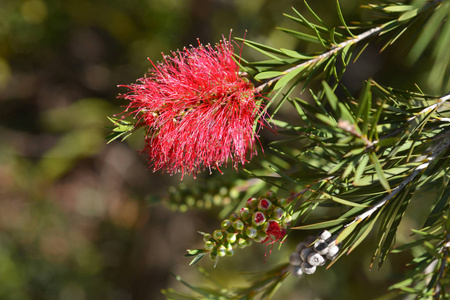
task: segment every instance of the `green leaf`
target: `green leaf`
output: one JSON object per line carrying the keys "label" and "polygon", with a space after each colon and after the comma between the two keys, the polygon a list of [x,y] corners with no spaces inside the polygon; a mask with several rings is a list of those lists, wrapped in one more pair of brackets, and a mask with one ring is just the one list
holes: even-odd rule
{"label": "green leaf", "polygon": [[361,160],[356,170],[353,184],[356,186],[359,185],[360,181],[361,178],[363,174],[370,159],[369,155],[364,155]]}
{"label": "green leaf", "polygon": [[385,189],[386,191],[390,192],[391,190],[390,186],[383,171],[380,163],[375,153],[371,152],[369,152],[369,156],[371,160],[374,165],[376,171],[378,175],[378,178],[381,184]]}
{"label": "green leaf", "polygon": [[339,19],[346,29],[350,36],[354,37],[353,33],[351,32],[346,23],[343,16],[342,11],[340,7],[339,0],[336,0],[336,6]]}
{"label": "green leaf", "polygon": [[296,51],[283,48],[280,48],[281,52],[287,56],[294,58],[302,59],[307,60],[314,58],[313,56],[304,55]]}
{"label": "green leaf", "polygon": [[319,229],[328,228],[344,224],[344,223],[348,222],[349,219],[345,218],[341,219],[339,219],[327,221],[320,222],[312,224],[304,225],[293,227],[290,229],[308,230],[312,230]]}
{"label": "green leaf", "polygon": [[416,17],[418,13],[418,9],[415,9],[408,11],[402,14],[398,19],[399,22],[402,22],[410,19]]}
{"label": "green leaf", "polygon": [[411,5],[399,5],[395,4],[397,5],[388,6],[383,8],[384,11],[389,12],[402,12],[409,11],[415,9],[415,7]]}
{"label": "green leaf", "polygon": [[336,239],[336,244],[342,243],[356,228],[360,222],[361,221],[356,221],[346,227],[345,228],[338,236]]}
{"label": "green leaf", "polygon": [[282,73],[284,72],[276,71],[268,71],[266,72],[262,72],[257,74],[254,78],[256,80],[261,80],[271,78],[277,77],[284,74]]}
{"label": "green leaf", "polygon": [[289,29],[278,27],[277,28],[277,29],[290,35],[298,39],[303,40],[308,42],[317,43],[321,43],[317,36],[310,35],[305,33]]}
{"label": "green leaf", "polygon": [[323,191],[319,191],[320,194],[324,196],[324,197],[333,201],[347,206],[356,207],[369,207],[368,205],[362,204],[357,203],[343,199],[340,198],[333,195],[331,195]]}
{"label": "green leaf", "polygon": [[275,85],[273,89],[274,90],[276,90],[284,88],[292,79],[298,75],[304,70],[305,66],[302,66],[298,67],[289,72],[280,79],[278,81]]}

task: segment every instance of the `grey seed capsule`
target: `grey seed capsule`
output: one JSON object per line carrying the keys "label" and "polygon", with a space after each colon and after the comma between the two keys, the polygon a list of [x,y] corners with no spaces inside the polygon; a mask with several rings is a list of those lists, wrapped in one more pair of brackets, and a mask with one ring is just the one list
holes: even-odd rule
{"label": "grey seed capsule", "polygon": [[307,261],[311,266],[319,266],[324,264],[325,262],[325,260],[323,256],[318,253],[312,253],[308,256]]}
{"label": "grey seed capsule", "polygon": [[329,231],[325,230],[320,234],[319,239],[326,240],[330,238],[331,237],[331,233]]}
{"label": "grey seed capsule", "polygon": [[334,260],[339,252],[339,246],[335,245],[336,244],[331,244],[328,248],[328,252],[326,256],[328,260]]}
{"label": "grey seed capsule", "polygon": [[294,252],[290,254],[289,261],[292,266],[300,266],[303,261],[302,260],[298,252]]}
{"label": "grey seed capsule", "polygon": [[301,268],[304,274],[305,274],[309,275],[315,273],[316,269],[316,266],[313,266],[308,263],[309,262],[306,262],[306,261],[301,264]]}
{"label": "grey seed capsule", "polygon": [[296,277],[301,277],[303,274],[302,268],[299,266],[293,266],[291,269],[291,274]]}
{"label": "grey seed capsule", "polygon": [[319,240],[315,242],[313,247],[316,252],[322,255],[326,255],[328,252],[328,243],[323,240]]}
{"label": "grey seed capsule", "polygon": [[313,250],[310,248],[306,248],[304,249],[300,252],[300,256],[303,261],[307,261],[308,256],[312,253],[313,253]]}
{"label": "grey seed capsule", "polygon": [[305,242],[301,242],[297,244],[295,251],[299,253],[309,245]]}

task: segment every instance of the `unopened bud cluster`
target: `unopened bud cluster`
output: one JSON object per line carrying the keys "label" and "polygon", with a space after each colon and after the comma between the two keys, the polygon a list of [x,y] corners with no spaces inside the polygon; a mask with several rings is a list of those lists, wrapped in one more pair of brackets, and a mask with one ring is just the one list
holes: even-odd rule
{"label": "unopened bud cluster", "polygon": [[287,209],[293,199],[277,199],[276,195],[270,190],[265,196],[258,198],[252,198],[248,199],[245,206],[239,212],[231,214],[228,219],[223,220],[221,224],[221,229],[216,230],[211,234],[204,234],[204,250],[208,251],[211,259],[215,260],[219,257],[234,255],[234,251],[237,247],[244,248],[252,244],[253,241],[260,243],[271,242],[271,243],[280,242],[286,234],[286,228],[289,227],[292,221],[292,217]]}
{"label": "unopened bud cluster", "polygon": [[291,274],[297,277],[299,277],[304,274],[309,275],[315,273],[317,267],[325,265],[327,260],[334,260],[337,256],[339,252],[339,247],[332,238],[330,231],[325,230],[317,237],[309,237],[305,239],[305,241],[299,243],[296,248],[295,252],[291,253],[289,260],[291,267]]}

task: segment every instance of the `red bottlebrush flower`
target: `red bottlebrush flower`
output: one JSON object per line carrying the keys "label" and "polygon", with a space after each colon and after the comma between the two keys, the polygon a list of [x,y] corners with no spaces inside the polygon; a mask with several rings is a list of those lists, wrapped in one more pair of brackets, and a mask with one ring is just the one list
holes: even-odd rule
{"label": "red bottlebrush flower", "polygon": [[185,48],[181,51],[172,52],[170,56],[164,56],[164,60],[156,64],[148,73],[135,84],[126,85],[130,92],[120,96],[130,101],[127,111],[139,117],[139,123],[148,126],[145,150],[148,154],[154,171],[163,169],[170,173],[195,174],[205,169],[218,168],[230,162],[236,170],[240,162],[243,166],[257,152],[254,145],[256,134],[252,128],[262,105],[257,99],[260,95],[253,85],[247,80],[239,75],[239,66],[233,59],[233,44],[225,39],[215,46],[204,46],[199,43],[198,47]]}

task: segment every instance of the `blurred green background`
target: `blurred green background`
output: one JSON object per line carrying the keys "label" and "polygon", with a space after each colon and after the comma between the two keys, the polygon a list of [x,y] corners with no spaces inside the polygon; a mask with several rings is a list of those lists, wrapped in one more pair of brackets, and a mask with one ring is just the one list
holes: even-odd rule
{"label": "blurred green background", "polygon": [[[299,42],[276,30],[276,26],[298,28],[281,14],[291,12],[290,5],[305,12],[303,1],[273,0],[95,0],[0,0],[0,299],[10,300],[45,299],[77,300],[98,299],[124,300],[139,299],[164,299],[159,290],[168,287],[180,287],[169,272],[181,273],[185,279],[201,282],[184,257],[185,249],[201,247],[201,237],[195,231],[211,231],[220,224],[216,215],[227,202],[240,200],[245,194],[245,181],[241,181],[241,189],[234,187],[236,174],[233,170],[221,176],[214,173],[211,178],[223,186],[219,193],[207,192],[209,175],[205,174],[198,179],[184,178],[184,190],[195,189],[195,197],[186,199],[173,187],[179,185],[180,177],[150,172],[145,158],[138,153],[143,144],[142,134],[136,134],[123,143],[115,142],[107,145],[105,139],[108,123],[107,117],[121,112],[124,102],[115,98],[122,89],[116,85],[131,83],[143,75],[150,66],[147,58],[158,61],[163,53],[197,43],[197,37],[204,43],[216,43],[232,29],[234,36],[242,37],[247,29],[247,38],[273,46],[308,51],[316,50],[310,45]],[[367,273],[371,253],[364,250],[363,245],[360,252],[337,264],[334,271],[321,270],[316,276],[302,280],[290,278],[276,297],[280,299],[362,299],[361,295],[379,295],[388,286],[393,267],[386,263],[385,270]],[[357,90],[364,79],[374,76],[399,87],[412,87],[412,81],[405,84],[401,74],[407,70],[396,61],[403,55],[401,50],[379,54],[376,47],[367,51],[345,79],[351,90]],[[273,253],[269,261],[263,264],[264,247],[244,249],[211,272],[229,284],[245,285],[238,271],[260,271],[285,260],[297,240],[293,238],[292,243]],[[311,1],[311,6],[331,25],[338,25],[334,0],[324,1]],[[348,20],[360,20],[368,18],[359,6],[366,1],[342,1],[343,12]],[[261,58],[257,53],[245,48],[242,56],[249,60]],[[200,209],[192,209],[187,212],[183,201],[197,203]],[[206,260],[201,264],[210,269],[212,264]]]}

